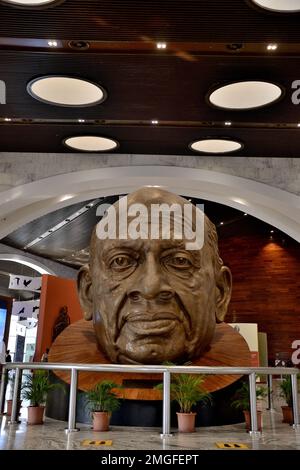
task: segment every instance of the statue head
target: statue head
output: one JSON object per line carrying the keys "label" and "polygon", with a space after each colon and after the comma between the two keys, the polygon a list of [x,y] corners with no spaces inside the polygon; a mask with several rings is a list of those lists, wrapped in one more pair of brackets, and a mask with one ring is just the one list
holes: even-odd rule
{"label": "statue head", "polygon": [[[215,332],[216,323],[224,321],[231,294],[231,274],[228,268],[224,266],[218,251],[218,240],[215,227],[201,211],[202,225],[197,227],[198,215],[200,210],[183,198],[158,188],[146,187],[132,193],[126,198],[127,210],[124,218],[122,198],[108,210],[108,214],[95,229],[91,237],[89,265],[82,267],[78,276],[78,287],[80,300],[86,320],[92,320],[99,345],[109,359],[115,363],[159,364],[168,361],[182,363],[197,358],[208,349]],[[108,224],[109,214],[115,214],[117,227],[108,227],[105,237],[98,235],[103,233],[103,224]],[[191,233],[199,242],[197,231],[203,230],[202,244],[192,243]],[[148,215],[154,206],[160,207],[161,213],[154,221],[154,214]],[[189,228],[184,227],[187,219]]]}

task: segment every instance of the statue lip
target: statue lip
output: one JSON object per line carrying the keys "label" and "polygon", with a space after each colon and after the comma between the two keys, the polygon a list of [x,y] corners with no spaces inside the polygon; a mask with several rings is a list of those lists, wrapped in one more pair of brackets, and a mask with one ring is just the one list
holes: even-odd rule
{"label": "statue lip", "polygon": [[169,333],[176,327],[176,323],[180,320],[176,314],[169,312],[132,312],[127,316],[126,321],[127,327],[132,331],[137,334],[141,336],[156,335],[161,335]]}
{"label": "statue lip", "polygon": [[126,322],[151,322],[163,320],[174,320],[178,321],[179,320],[178,315],[172,312],[164,311],[154,311],[156,312],[150,311],[133,311],[128,314],[125,319]]}

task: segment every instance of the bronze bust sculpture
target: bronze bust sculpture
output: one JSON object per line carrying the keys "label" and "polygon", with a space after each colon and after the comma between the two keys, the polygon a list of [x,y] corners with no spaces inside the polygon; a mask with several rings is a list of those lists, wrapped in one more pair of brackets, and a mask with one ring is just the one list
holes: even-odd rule
{"label": "bronze bust sculpture", "polygon": [[[95,228],[92,236],[90,250],[90,264],[81,269],[78,278],[79,298],[87,320],[92,320],[99,345],[109,359],[115,363],[144,364],[158,364],[169,361],[179,364],[197,358],[207,351],[215,333],[216,324],[224,320],[231,295],[231,273],[219,257],[217,232],[214,225],[204,215],[204,243],[201,249],[187,249],[187,243],[185,232],[181,239],[176,234],[177,221],[175,215],[170,223],[170,239],[165,239],[161,236],[152,238],[148,236],[136,239],[121,237],[113,239],[99,239]],[[145,187],[129,195],[127,201],[129,207],[135,204],[142,204],[148,208],[154,204],[178,205],[182,208],[191,203],[176,195],[158,188]],[[192,226],[195,228],[196,208],[192,206]],[[120,200],[114,205],[116,214],[120,212]],[[128,214],[127,221],[132,221],[132,216]]]}
{"label": "bronze bust sculpture", "polygon": [[54,342],[54,341],[61,332],[70,325],[70,318],[68,314],[68,308],[67,306],[63,306],[60,310],[58,315],[54,323],[52,331],[52,342]]}

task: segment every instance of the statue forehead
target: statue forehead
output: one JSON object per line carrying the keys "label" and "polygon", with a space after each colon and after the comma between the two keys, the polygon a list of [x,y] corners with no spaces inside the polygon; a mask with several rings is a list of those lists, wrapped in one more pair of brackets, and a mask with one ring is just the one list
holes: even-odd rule
{"label": "statue forehead", "polygon": [[[143,187],[131,193],[127,196],[128,205],[136,203],[144,204],[147,206],[151,204],[164,204],[162,203],[172,204],[176,203],[182,206],[189,203],[187,200],[182,197],[161,188]],[[119,200],[114,204],[117,208],[119,205]]]}
{"label": "statue forehead", "polygon": [[[126,196],[128,209],[132,204],[143,204],[148,210],[151,205],[159,205],[166,204],[171,207],[173,204],[180,206],[181,210],[186,205],[192,206],[193,220],[196,209],[196,206],[186,199],[176,194],[161,188],[147,187],[142,187]],[[110,240],[100,240],[97,236],[95,227],[91,240],[91,245],[90,247],[92,251],[102,251],[104,245],[115,245],[114,241]],[[121,198],[113,204],[117,218],[116,220],[118,225],[118,217],[121,200],[126,198]],[[204,230],[207,232],[209,220],[204,213]],[[172,234],[174,220],[171,219],[171,232]],[[183,225],[183,219],[180,217],[180,225]],[[205,238],[204,245],[207,245],[206,235]],[[148,222],[151,224],[151,219],[149,216]],[[157,240],[150,240],[151,243],[152,241],[157,243]],[[128,220],[132,218],[127,216]]]}

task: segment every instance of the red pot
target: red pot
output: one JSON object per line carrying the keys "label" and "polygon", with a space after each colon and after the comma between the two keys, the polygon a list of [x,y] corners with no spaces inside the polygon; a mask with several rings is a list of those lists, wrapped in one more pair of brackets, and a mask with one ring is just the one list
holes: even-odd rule
{"label": "red pot", "polygon": [[282,407],[283,418],[282,422],[284,423],[293,424],[294,420],[293,419],[293,411],[292,407],[286,406],[282,406],[281,409]]}
{"label": "red pot", "polygon": [[108,431],[109,429],[110,415],[110,413],[106,412],[93,412],[93,430],[96,431]]}
{"label": "red pot", "polygon": [[44,415],[45,406],[40,406],[36,407],[32,406],[29,406],[28,409],[28,419],[27,423],[30,425],[43,424],[44,420],[43,421]]}
{"label": "red pot", "polygon": [[[12,401],[14,400],[7,400],[7,409],[6,414],[7,416],[11,416],[12,408]],[[20,410],[22,402],[20,399],[18,402],[17,413],[17,417],[20,413]]]}
{"label": "red pot", "polygon": [[184,433],[188,433],[195,432],[195,421],[196,413],[178,413],[177,411],[178,427],[178,431]]}
{"label": "red pot", "polygon": [[[251,430],[251,421],[250,412],[244,410],[243,412],[245,417],[246,427],[247,432]],[[258,431],[261,431],[262,429],[262,413],[261,411],[257,411],[257,423]]]}

